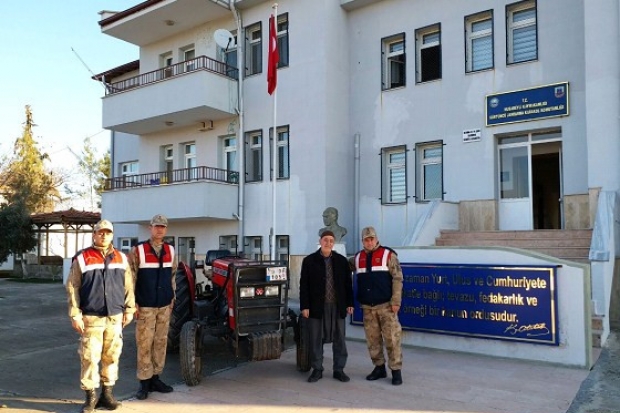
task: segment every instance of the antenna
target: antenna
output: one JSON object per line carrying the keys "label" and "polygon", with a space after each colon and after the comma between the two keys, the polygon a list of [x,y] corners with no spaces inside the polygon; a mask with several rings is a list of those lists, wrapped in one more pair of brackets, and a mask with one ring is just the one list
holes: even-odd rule
{"label": "antenna", "polygon": [[[84,61],[73,47],[71,47],[71,49],[72,51],[82,64],[94,78],[96,76],[94,73]],[[104,82],[102,81],[100,81],[105,90],[106,89],[107,89]]]}
{"label": "antenna", "polygon": [[214,33],[214,39],[218,46],[222,47],[226,52],[230,46],[235,47],[235,41],[234,37],[228,30],[222,29],[217,29]]}

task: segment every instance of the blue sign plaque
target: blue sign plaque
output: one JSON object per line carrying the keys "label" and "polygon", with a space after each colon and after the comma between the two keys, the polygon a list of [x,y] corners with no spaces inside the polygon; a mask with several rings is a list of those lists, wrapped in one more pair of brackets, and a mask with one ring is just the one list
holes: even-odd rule
{"label": "blue sign plaque", "polygon": [[[507,266],[401,263],[404,277],[403,298],[399,316],[403,329],[409,330],[552,345],[559,345],[557,311],[556,266],[533,267],[525,266]],[[357,302],[352,321],[358,324],[363,322],[362,310]]]}
{"label": "blue sign plaque", "polygon": [[562,116],[567,116],[569,113],[568,94],[569,96],[569,86],[568,82],[563,82],[550,85],[534,88],[510,92],[486,95],[486,125],[491,126],[508,123],[537,120],[543,118]]}

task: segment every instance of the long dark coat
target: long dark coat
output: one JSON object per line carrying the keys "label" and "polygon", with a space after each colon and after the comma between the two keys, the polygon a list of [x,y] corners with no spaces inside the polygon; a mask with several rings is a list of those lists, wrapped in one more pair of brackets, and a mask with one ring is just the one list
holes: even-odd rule
{"label": "long dark coat", "polygon": [[[325,262],[319,248],[316,252],[305,257],[302,263],[300,285],[300,310],[309,309],[309,318],[322,319],[324,310],[325,300],[326,273]],[[353,307],[354,303],[353,299],[352,276],[351,270],[347,259],[343,256],[332,250],[332,261],[336,302],[340,318],[345,318],[347,314],[346,307]]]}

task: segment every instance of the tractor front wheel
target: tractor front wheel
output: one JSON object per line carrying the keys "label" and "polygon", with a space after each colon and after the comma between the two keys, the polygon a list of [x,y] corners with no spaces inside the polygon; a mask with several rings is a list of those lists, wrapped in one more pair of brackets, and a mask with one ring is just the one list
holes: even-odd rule
{"label": "tractor front wheel", "polygon": [[180,344],[180,362],[182,375],[187,386],[195,386],[202,380],[202,359],[201,355],[202,345],[202,329],[199,323],[192,319],[184,324],[181,331]]}

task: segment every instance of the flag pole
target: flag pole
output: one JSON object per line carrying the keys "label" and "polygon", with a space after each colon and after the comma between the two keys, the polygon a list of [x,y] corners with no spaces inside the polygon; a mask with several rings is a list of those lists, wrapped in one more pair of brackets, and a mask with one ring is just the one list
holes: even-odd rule
{"label": "flag pole", "polygon": [[[277,166],[276,162],[277,158],[277,111],[277,84],[273,93],[273,124],[272,147],[272,219],[270,260],[275,260],[276,254],[276,192],[277,170]],[[277,49],[277,12],[278,4],[274,3],[272,7],[273,11],[274,24],[276,27],[276,51]],[[272,40],[270,35],[270,44]],[[275,69],[277,72],[277,65]]]}

